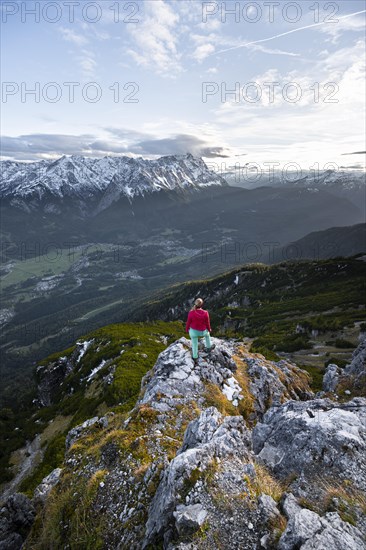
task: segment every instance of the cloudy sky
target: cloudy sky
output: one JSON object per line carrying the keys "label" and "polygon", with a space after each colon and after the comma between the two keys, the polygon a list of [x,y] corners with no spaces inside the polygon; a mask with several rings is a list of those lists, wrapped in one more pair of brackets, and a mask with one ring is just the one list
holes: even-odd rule
{"label": "cloudy sky", "polygon": [[73,154],[97,157],[108,155],[142,156],[146,158],[190,152],[201,156],[213,167],[225,169],[244,164],[295,163],[305,169],[333,163],[337,166],[365,167],[365,132],[364,113],[365,81],[365,1],[312,2],[206,2],[183,0],[110,1],[80,2],[2,2],[2,42],[1,147],[2,159],[31,160],[50,159]]}

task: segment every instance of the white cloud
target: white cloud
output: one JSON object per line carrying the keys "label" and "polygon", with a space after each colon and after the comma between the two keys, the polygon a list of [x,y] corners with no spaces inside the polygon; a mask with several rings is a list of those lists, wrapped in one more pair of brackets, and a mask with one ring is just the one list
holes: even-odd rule
{"label": "white cloud", "polygon": [[[90,40],[84,35],[71,29],[63,27],[59,28],[60,31],[64,40],[72,43],[77,48],[77,52],[72,54],[81,69],[83,78],[93,78],[95,75],[97,64],[95,57],[95,53],[90,49],[90,45],[96,38],[100,40],[107,39],[108,34],[103,32],[101,33],[83,21],[81,27],[83,31],[90,35],[94,40]],[[83,48],[88,44],[88,49]]]}
{"label": "white cloud", "polygon": [[[255,103],[246,102],[240,95],[240,103],[235,103],[232,96],[228,96],[228,101],[219,105],[215,112],[216,116],[215,121],[221,128],[223,136],[230,136],[230,142],[235,143],[239,140],[247,149],[254,161],[253,156],[269,161],[277,158],[292,160],[304,164],[306,159],[312,158],[316,161],[335,161],[339,163],[341,154],[346,150],[359,150],[364,142],[364,130],[365,66],[362,53],[365,46],[363,41],[357,41],[352,46],[339,49],[332,53],[323,50],[310,68],[305,72],[301,66],[295,70],[281,73],[276,67],[250,78],[264,89],[264,82],[279,82],[274,103],[268,104],[268,94],[263,94],[262,100]],[[302,92],[302,99],[295,103],[286,102],[282,95],[283,88],[287,82],[296,82]],[[314,86],[319,82],[319,98],[316,102]],[[337,90],[327,83],[337,83]],[[335,99],[335,103],[328,102]]]}
{"label": "white cloud", "polygon": [[138,24],[134,25],[128,26],[128,30],[133,42],[132,47],[128,48],[127,53],[134,59],[137,64],[147,68],[152,69],[162,76],[175,76],[183,70],[180,62],[181,56],[177,47],[179,28],[178,29],[179,16],[169,5],[162,0],[156,0],[144,3],[145,11],[144,16]]}
{"label": "white cloud", "polygon": [[[219,110],[227,113],[239,103],[244,103],[248,99],[252,109],[279,109],[285,105],[287,100],[287,106],[296,105],[296,107],[311,107],[320,103],[327,105],[333,104],[333,98],[339,104],[341,109],[348,105],[363,107],[365,88],[364,78],[365,72],[365,64],[362,59],[365,48],[365,43],[359,39],[353,46],[339,49],[331,53],[326,50],[320,52],[318,60],[314,60],[313,64],[304,71],[303,67],[282,73],[276,68],[269,69],[263,73],[249,78],[240,88],[240,101],[232,95],[228,95],[228,100],[221,104]],[[292,103],[292,99],[298,94],[298,101]],[[226,88],[230,89],[234,87],[228,83]],[[253,82],[256,86],[248,86],[249,82]],[[257,101],[250,101],[253,97],[258,97]]]}
{"label": "white cloud", "polygon": [[167,155],[191,153],[196,156],[203,156],[207,158],[226,157],[229,151],[211,136],[205,134],[204,129],[195,129],[194,133],[170,135],[166,137],[160,137],[149,134],[138,133],[125,129],[104,128],[108,133],[106,137],[87,134],[77,135],[53,134],[31,134],[15,137],[3,136],[1,142],[2,151],[5,157],[24,160],[36,160],[42,158],[57,158],[64,154],[77,154],[95,157],[102,157],[106,154],[119,156],[124,155],[132,156],[141,155],[148,158]]}
{"label": "white cloud", "polygon": [[201,62],[212,53],[215,49],[215,48],[212,44],[208,43],[197,47],[191,56],[199,62]]}
{"label": "white cloud", "polygon": [[76,56],[76,59],[83,72],[83,76],[86,78],[92,78],[95,76],[95,72],[97,67],[97,63],[95,59],[95,55],[92,51],[83,49],[80,53],[81,54]]}
{"label": "white cloud", "polygon": [[219,29],[222,24],[219,19],[207,19],[206,23],[205,21],[204,23],[203,21],[197,25],[199,28],[205,30],[209,32],[212,31]]}
{"label": "white cloud", "polygon": [[88,39],[84,36],[75,32],[71,29],[63,27],[60,27],[59,30],[64,40],[74,43],[76,45],[80,46],[84,45],[88,43]]}
{"label": "white cloud", "polygon": [[84,20],[80,25],[83,30],[89,35],[92,41],[96,40],[101,41],[110,40],[111,36],[107,31],[103,30],[99,30],[97,26],[95,24],[91,23],[86,23]]}
{"label": "white cloud", "polygon": [[365,17],[361,15],[344,19],[340,19],[335,23],[327,22],[329,23],[317,28],[320,32],[330,35],[332,43],[337,44],[341,35],[346,32],[360,32],[364,33],[365,25]]}

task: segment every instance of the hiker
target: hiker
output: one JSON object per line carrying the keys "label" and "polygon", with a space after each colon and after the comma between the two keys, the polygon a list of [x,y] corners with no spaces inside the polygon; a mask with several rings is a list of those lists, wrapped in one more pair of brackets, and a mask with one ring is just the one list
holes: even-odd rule
{"label": "hiker", "polygon": [[211,330],[209,314],[206,310],[202,309],[203,301],[201,298],[197,298],[192,309],[189,312],[186,325],[186,330],[189,334],[192,342],[192,357],[195,365],[198,365],[198,337],[205,337],[205,351],[208,353],[216,346],[211,344],[210,334]]}

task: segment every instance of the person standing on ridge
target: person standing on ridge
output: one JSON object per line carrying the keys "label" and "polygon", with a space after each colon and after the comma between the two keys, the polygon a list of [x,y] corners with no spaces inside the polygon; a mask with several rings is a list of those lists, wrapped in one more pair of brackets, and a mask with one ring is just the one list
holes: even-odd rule
{"label": "person standing on ridge", "polygon": [[198,365],[198,337],[205,337],[205,351],[209,352],[216,346],[211,344],[210,334],[211,330],[209,314],[206,310],[202,309],[203,301],[201,298],[197,298],[192,309],[189,311],[186,326],[186,330],[189,334],[192,342],[192,357],[195,365]]}

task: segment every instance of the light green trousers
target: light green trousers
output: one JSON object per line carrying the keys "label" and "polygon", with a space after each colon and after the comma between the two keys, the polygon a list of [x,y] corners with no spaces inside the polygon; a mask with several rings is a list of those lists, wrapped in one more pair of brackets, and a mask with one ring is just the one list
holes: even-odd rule
{"label": "light green trousers", "polygon": [[189,334],[191,339],[192,345],[192,356],[194,359],[198,358],[198,338],[200,337],[204,337],[205,339],[205,344],[206,348],[210,348],[211,346],[210,332],[206,329],[204,331],[200,331],[190,328],[189,330]]}

